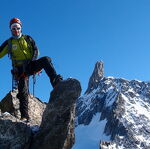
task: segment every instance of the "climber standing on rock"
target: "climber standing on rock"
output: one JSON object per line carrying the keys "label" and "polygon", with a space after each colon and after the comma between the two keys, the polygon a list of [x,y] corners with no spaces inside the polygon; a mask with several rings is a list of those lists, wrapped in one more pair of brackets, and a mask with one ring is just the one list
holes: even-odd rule
{"label": "climber standing on rock", "polygon": [[28,82],[29,76],[33,75],[40,71],[40,70],[44,69],[46,73],[50,79],[51,84],[54,88],[62,79],[61,75],[57,75],[57,74],[49,57],[44,57],[37,59],[38,55],[39,52],[34,40],[28,35],[23,35],[22,32],[22,24],[19,18],[14,18],[10,20],[10,24],[9,25],[12,36],[7,40],[0,46],[0,58],[1,58],[7,54],[9,55],[12,61],[12,68],[13,66],[12,72],[11,70],[13,76],[14,76],[18,83],[18,92],[17,97],[20,101],[21,120],[27,121],[29,120],[28,109],[28,99],[29,89]]}

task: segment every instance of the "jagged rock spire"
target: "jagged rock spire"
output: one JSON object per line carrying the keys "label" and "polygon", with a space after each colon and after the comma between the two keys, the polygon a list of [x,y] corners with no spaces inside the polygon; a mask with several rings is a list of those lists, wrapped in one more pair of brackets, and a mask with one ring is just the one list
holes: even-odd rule
{"label": "jagged rock spire", "polygon": [[93,89],[97,87],[98,83],[101,79],[102,77],[103,79],[104,73],[104,63],[101,61],[97,61],[99,62],[96,62],[94,70],[89,80],[88,87],[85,93],[87,93],[91,91]]}

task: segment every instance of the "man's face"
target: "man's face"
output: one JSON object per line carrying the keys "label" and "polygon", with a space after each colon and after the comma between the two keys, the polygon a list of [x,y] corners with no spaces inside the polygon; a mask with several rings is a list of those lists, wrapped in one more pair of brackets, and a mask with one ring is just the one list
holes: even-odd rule
{"label": "man's face", "polygon": [[15,25],[11,27],[11,29],[12,35],[17,36],[19,36],[21,33],[21,28],[19,24],[15,24]]}

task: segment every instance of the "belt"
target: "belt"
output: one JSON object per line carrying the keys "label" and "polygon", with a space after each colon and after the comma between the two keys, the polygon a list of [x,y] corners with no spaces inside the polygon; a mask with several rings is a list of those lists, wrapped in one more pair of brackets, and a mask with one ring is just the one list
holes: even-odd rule
{"label": "belt", "polygon": [[12,60],[13,65],[16,66],[24,64],[26,64],[32,60],[29,59],[25,59],[27,60]]}

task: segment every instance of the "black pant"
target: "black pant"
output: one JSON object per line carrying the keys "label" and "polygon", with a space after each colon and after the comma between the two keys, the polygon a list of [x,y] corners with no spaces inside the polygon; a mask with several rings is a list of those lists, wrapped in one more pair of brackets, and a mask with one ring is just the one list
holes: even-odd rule
{"label": "black pant", "polygon": [[[37,60],[33,61],[32,61],[28,64],[23,67],[18,67],[18,73],[20,77],[19,78],[18,89],[18,93],[17,97],[19,98],[20,102],[20,107],[21,117],[29,118],[28,111],[28,95],[29,87],[28,82],[29,76],[34,74],[42,69],[44,69],[50,79],[51,85],[53,82],[53,81],[57,75],[55,70],[51,62],[51,59],[48,57],[43,57]],[[24,77],[22,74],[24,73],[27,77]]]}

